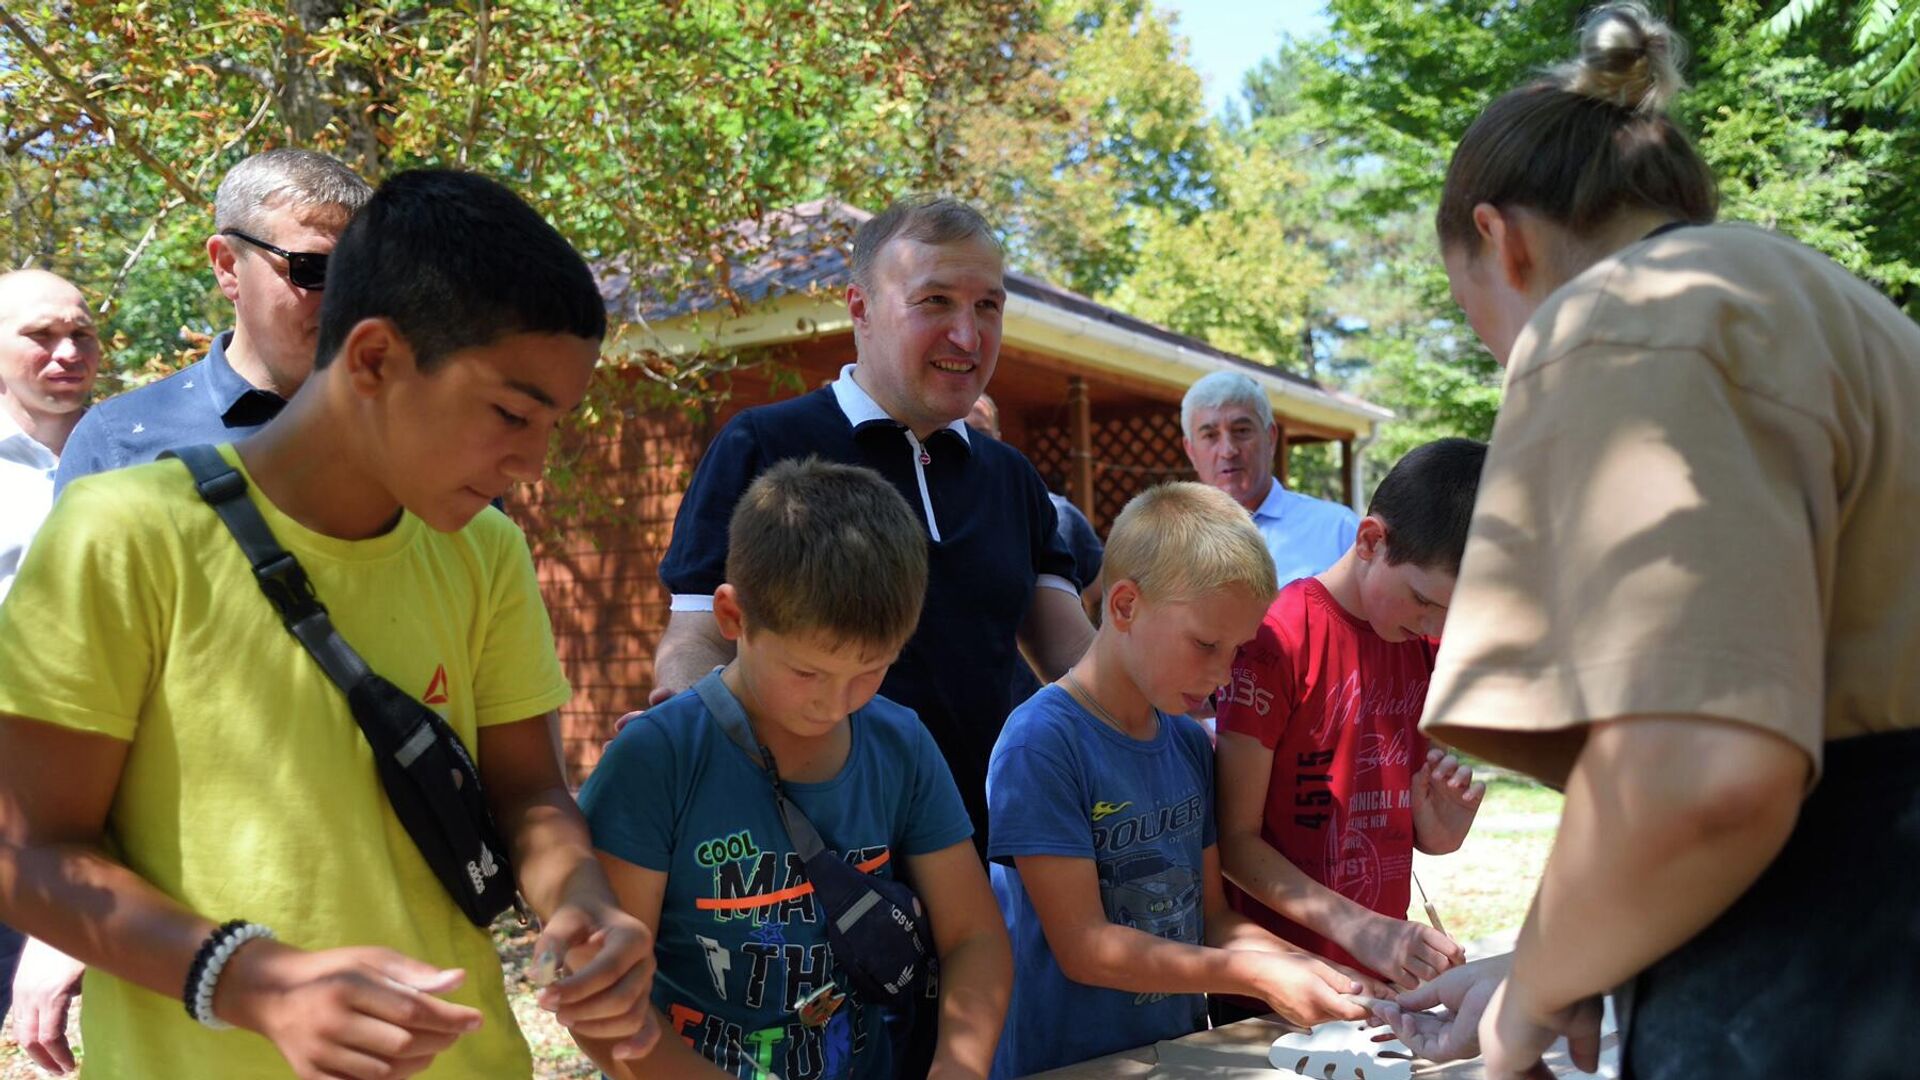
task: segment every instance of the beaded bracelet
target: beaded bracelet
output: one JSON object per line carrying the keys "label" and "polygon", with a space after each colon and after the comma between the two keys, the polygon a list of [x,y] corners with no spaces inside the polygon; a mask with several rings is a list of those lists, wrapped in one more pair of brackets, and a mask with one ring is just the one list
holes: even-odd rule
{"label": "beaded bracelet", "polygon": [[206,1027],[219,1031],[232,1026],[214,1016],[213,999],[219,976],[232,955],[246,942],[260,938],[272,939],[275,935],[266,927],[241,920],[230,920],[213,931],[198,949],[190,967],[183,992],[183,1002],[189,1015]]}

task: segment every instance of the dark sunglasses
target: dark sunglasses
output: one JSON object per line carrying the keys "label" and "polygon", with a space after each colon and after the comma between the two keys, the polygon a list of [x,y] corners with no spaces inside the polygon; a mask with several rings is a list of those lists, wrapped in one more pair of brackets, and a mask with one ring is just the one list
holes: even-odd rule
{"label": "dark sunglasses", "polygon": [[283,258],[287,265],[287,277],[290,283],[297,287],[308,290],[320,290],[324,288],[329,255],[324,253],[291,252],[256,238],[236,229],[221,230],[221,235],[231,236]]}

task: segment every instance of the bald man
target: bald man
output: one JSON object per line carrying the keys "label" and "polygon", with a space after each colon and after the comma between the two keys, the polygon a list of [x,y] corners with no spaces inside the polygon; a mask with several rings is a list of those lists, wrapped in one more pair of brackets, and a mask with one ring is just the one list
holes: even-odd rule
{"label": "bald man", "polygon": [[57,275],[39,270],[21,270],[0,275],[0,599],[9,588],[28,541],[51,506],[54,473],[69,436],[87,407],[101,361],[101,347],[90,309],[79,290]]}
{"label": "bald man", "polygon": [[[4,600],[30,538],[50,509],[59,457],[88,402],[101,363],[101,347],[90,309],[79,290],[59,276],[38,269],[0,273],[0,600]],[[22,943],[18,934],[0,925],[0,1022],[10,1010],[15,969]]]}

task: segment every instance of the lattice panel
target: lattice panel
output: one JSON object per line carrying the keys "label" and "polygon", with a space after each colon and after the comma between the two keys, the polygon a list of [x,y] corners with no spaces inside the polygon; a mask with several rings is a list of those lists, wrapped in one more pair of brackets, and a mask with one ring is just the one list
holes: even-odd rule
{"label": "lattice panel", "polygon": [[[1093,526],[1103,535],[1128,500],[1143,489],[1166,480],[1195,478],[1184,452],[1177,411],[1155,411],[1104,420],[1096,419],[1090,430],[1093,460],[1094,504]],[[1064,426],[1033,426],[1030,431],[1031,445],[1023,448],[1043,477],[1064,493],[1073,471],[1070,429]]]}

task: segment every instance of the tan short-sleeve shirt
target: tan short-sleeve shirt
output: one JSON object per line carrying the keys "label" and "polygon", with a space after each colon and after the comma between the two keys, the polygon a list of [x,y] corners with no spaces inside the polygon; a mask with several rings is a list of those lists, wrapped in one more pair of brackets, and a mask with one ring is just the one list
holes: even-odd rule
{"label": "tan short-sleeve shirt", "polygon": [[1747,723],[1778,733],[1807,751],[1817,770],[1823,742],[1920,725],[1920,370],[1920,328],[1874,290],[1811,249],[1761,229],[1724,225],[1680,229],[1616,252],[1549,297],[1517,340],[1422,725],[1433,736],[1491,760],[1563,784],[1590,723],[1643,714],[1696,715]]}

